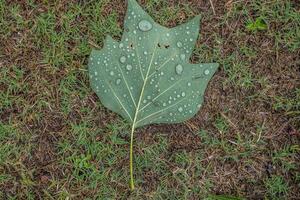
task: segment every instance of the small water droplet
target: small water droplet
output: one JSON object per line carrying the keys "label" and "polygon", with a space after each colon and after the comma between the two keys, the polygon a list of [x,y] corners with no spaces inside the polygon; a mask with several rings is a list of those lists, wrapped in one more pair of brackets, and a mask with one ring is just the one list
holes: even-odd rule
{"label": "small water droplet", "polygon": [[127,65],[126,68],[129,72],[130,71],[132,70],[132,65]]}
{"label": "small water droplet", "polygon": [[120,57],[120,61],[121,63],[125,63],[126,62],[126,58],[127,57],[124,56]]}
{"label": "small water droplet", "polygon": [[114,76],[114,72],[112,71],[110,71],[110,75],[113,76]]}
{"label": "small water droplet", "polygon": [[182,42],[177,42],[177,47],[180,48],[183,46]]}
{"label": "small water droplet", "polygon": [[181,75],[183,71],[183,69],[182,65],[178,64],[175,68],[176,73],[179,75]]}
{"label": "small water droplet", "polygon": [[98,74],[96,70],[95,72],[95,76],[99,75]]}
{"label": "small water droplet", "polygon": [[183,110],[182,106],[181,108],[180,106],[178,109],[179,112],[182,112]]}
{"label": "small water droplet", "polygon": [[186,95],[185,92],[182,92],[181,95],[183,97],[187,96]]}
{"label": "small water droplet", "polygon": [[186,59],[186,55],[185,54],[181,54],[180,56],[181,60],[185,61],[184,60]]}
{"label": "small water droplet", "polygon": [[147,55],[149,53],[146,51],[144,51],[144,55]]}
{"label": "small water droplet", "polygon": [[163,106],[166,106],[166,103],[163,103]]}
{"label": "small water droplet", "polygon": [[152,24],[147,20],[141,20],[138,25],[139,29],[144,32],[150,31],[152,28]]}
{"label": "small water droplet", "polygon": [[123,48],[124,46],[123,42],[122,44],[121,42],[119,45],[119,48]]}
{"label": "small water droplet", "polygon": [[210,72],[207,68],[204,72],[205,75],[208,75]]}
{"label": "small water droplet", "polygon": [[146,102],[147,104],[147,100],[143,100],[144,105]]}
{"label": "small water droplet", "polygon": [[174,77],[169,78],[173,81],[175,80]]}
{"label": "small water droplet", "polygon": [[191,83],[189,81],[187,85],[190,86],[191,86]]}
{"label": "small water droplet", "polygon": [[119,85],[121,81],[121,79],[117,79],[116,82],[117,85]]}

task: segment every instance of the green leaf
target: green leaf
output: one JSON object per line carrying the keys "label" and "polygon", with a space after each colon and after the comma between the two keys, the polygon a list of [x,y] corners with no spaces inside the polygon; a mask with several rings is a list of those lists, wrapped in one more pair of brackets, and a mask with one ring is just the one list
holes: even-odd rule
{"label": "green leaf", "polygon": [[207,84],[219,66],[215,63],[201,64],[192,64],[188,61],[192,54],[199,32],[199,28],[200,16],[196,17],[188,23],[169,29],[158,24],[139,6],[135,0],[128,0],[128,8],[124,26],[125,30],[121,42],[117,42],[110,37],[107,37],[102,50],[93,50],[90,57],[89,64],[89,69],[91,86],[98,96],[105,107],[119,114],[131,124],[131,154],[132,150],[133,131],[138,127],[150,124],[169,123],[180,123],[192,117],[196,114],[203,102],[203,97]]}
{"label": "green leaf", "polygon": [[264,19],[260,17],[256,19],[254,23],[253,21],[247,23],[246,28],[251,31],[265,30],[267,29],[267,25]]}

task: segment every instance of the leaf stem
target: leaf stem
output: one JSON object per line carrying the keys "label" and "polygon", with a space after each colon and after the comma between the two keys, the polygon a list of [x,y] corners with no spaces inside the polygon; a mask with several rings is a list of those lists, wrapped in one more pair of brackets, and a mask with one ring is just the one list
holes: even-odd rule
{"label": "leaf stem", "polygon": [[134,190],[134,183],[133,168],[133,138],[134,138],[133,136],[135,128],[134,124],[133,126],[132,124],[131,133],[130,148],[130,184],[131,190]]}

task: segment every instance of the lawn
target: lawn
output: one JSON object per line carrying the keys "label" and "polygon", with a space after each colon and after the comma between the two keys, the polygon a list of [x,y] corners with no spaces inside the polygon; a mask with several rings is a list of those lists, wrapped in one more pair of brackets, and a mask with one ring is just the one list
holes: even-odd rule
{"label": "lawn", "polygon": [[221,65],[206,90],[204,103],[197,115],[184,123],[173,125],[152,125],[141,128],[135,133],[134,162],[136,189],[130,192],[129,183],[129,157],[130,127],[121,117],[105,108],[90,87],[87,68],[87,62],[91,49],[101,49],[106,35],[110,35],[117,40],[121,38],[126,7],[126,0],[0,0],[0,199],[74,199],[78,200],[101,199],[203,199],[210,200],[227,199],[263,199],[267,200],[300,199],[300,10],[300,1],[293,0],[139,0],[140,5],[159,23],[170,28],[188,21],[198,14],[202,15],[200,35],[190,62],[217,62]]}

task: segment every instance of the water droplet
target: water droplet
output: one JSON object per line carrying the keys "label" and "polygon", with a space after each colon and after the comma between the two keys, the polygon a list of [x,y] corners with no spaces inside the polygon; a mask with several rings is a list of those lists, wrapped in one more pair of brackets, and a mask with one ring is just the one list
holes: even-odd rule
{"label": "water droplet", "polygon": [[205,75],[208,75],[210,72],[207,68],[204,72]]}
{"label": "water droplet", "polygon": [[113,76],[114,76],[114,72],[112,71],[110,71],[110,75]]}
{"label": "water droplet", "polygon": [[144,32],[149,31],[152,29],[152,24],[147,20],[141,20],[138,25],[139,29]]}
{"label": "water droplet", "polygon": [[129,72],[130,71],[132,70],[132,65],[127,65],[126,68]]}
{"label": "water droplet", "polygon": [[163,103],[163,106],[166,106],[166,103]]}
{"label": "water droplet", "polygon": [[173,81],[174,79],[175,81],[174,77],[169,78]]}
{"label": "water droplet", "polygon": [[185,92],[182,92],[181,95],[183,97],[187,96],[186,95]]}
{"label": "water droplet", "polygon": [[191,86],[191,83],[189,81],[187,85],[190,86]]}
{"label": "water droplet", "polygon": [[123,48],[124,47],[123,43],[120,43],[119,46],[119,48]]}
{"label": "water droplet", "polygon": [[151,98],[151,96],[147,96],[147,99],[150,100]]}
{"label": "water droplet", "polygon": [[96,70],[94,74],[95,74],[95,75],[96,77],[98,73],[97,72]]}
{"label": "water droplet", "polygon": [[179,112],[182,112],[183,110],[182,106],[181,108],[180,106],[178,109]]}
{"label": "water droplet", "polygon": [[144,51],[144,55],[147,55],[149,53],[146,51]]}
{"label": "water droplet", "polygon": [[176,73],[179,75],[181,75],[183,71],[183,69],[182,65],[178,64],[175,68]]}
{"label": "water droplet", "polygon": [[177,47],[180,48],[183,46],[182,42],[177,42]]}
{"label": "water droplet", "polygon": [[124,56],[120,57],[120,61],[121,63],[125,63],[126,62],[126,58],[127,57]]}
{"label": "water droplet", "polygon": [[168,37],[171,35],[168,33],[165,35]]}
{"label": "water droplet", "polygon": [[117,85],[119,85],[121,81],[121,79],[117,79],[116,82]]}
{"label": "water droplet", "polygon": [[185,54],[181,54],[180,56],[181,60],[185,61],[184,60],[186,59],[186,55]]}
{"label": "water droplet", "polygon": [[147,104],[147,100],[143,100],[144,105],[146,102]]}

